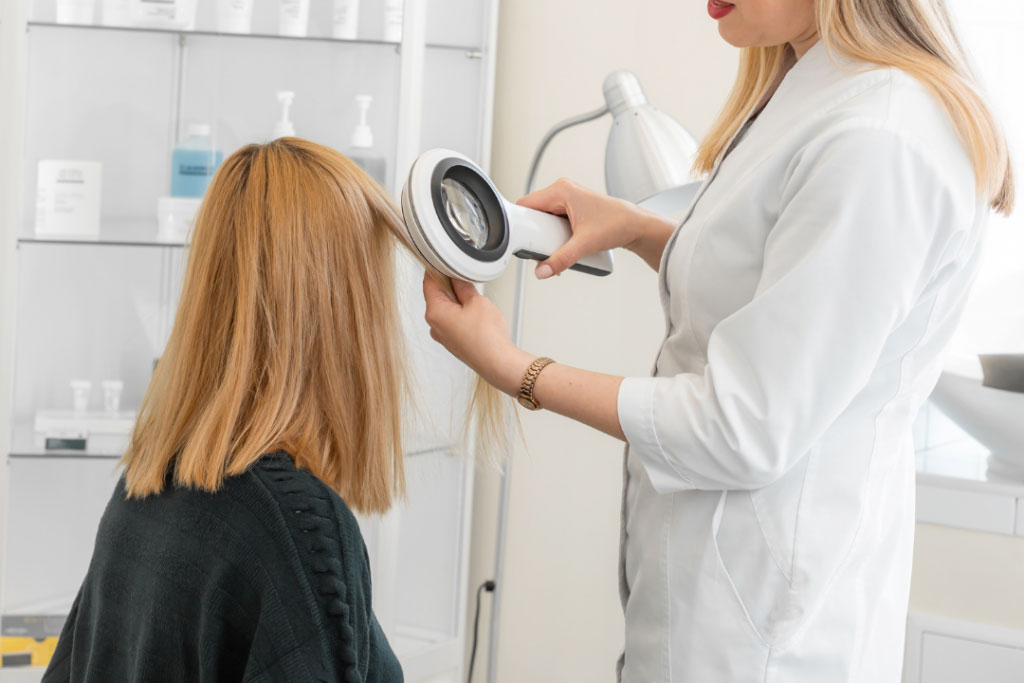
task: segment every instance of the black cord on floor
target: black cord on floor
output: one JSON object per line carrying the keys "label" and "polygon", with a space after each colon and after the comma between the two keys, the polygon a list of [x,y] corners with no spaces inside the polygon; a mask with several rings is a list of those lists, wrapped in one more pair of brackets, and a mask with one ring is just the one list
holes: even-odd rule
{"label": "black cord on floor", "polygon": [[473,632],[473,639],[467,677],[467,683],[471,683],[472,680],[478,641],[478,633],[481,603],[481,591],[494,592],[496,585],[493,580],[487,580],[478,587],[476,594],[476,605]]}

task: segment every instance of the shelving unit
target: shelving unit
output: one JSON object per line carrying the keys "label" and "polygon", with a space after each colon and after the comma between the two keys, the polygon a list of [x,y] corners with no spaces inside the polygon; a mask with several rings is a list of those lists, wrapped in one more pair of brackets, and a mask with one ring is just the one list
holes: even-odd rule
{"label": "shelving unit", "polygon": [[[383,0],[361,0],[360,40],[330,38],[329,2],[312,2],[309,37],[276,36],[276,0],[256,0],[252,35],[215,31],[214,3],[200,2],[195,31],[56,23],[53,0],[5,0],[0,7],[0,92],[9,93],[12,115],[0,132],[0,378],[0,626],[27,616],[46,616],[35,625],[48,633],[58,628],[85,574],[97,524],[117,478],[126,436],[90,434],[85,450],[49,449],[34,424],[37,410],[71,409],[70,379],[93,381],[92,411],[101,403],[97,385],[105,378],[123,380],[122,409],[136,410],[171,327],[188,250],[187,241],[157,239],[156,199],[169,193],[171,150],[191,121],[211,124],[214,143],[226,156],[243,144],[267,140],[279,115],[276,90],[296,92],[292,115],[298,135],[345,151],[356,120],[354,94],[372,94],[371,125],[388,167],[387,188],[396,198],[412,162],[423,150],[444,145],[489,165],[497,0],[405,0],[402,42],[383,40]],[[473,460],[456,451],[470,375],[430,338],[423,322],[419,265],[404,255],[398,266],[409,356],[423,407],[407,420],[408,501],[383,517],[360,520],[371,558],[375,610],[411,682],[462,681]],[[103,163],[101,229],[95,238],[55,237],[34,234],[36,163],[42,159],[82,159]],[[0,669],[0,682],[40,680],[41,668]]]}

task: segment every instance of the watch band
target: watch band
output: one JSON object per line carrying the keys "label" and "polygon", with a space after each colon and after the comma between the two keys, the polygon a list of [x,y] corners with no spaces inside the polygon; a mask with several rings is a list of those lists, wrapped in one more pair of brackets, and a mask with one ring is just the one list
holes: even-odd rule
{"label": "watch band", "polygon": [[541,371],[549,365],[556,362],[550,358],[544,357],[540,357],[535,360],[527,369],[524,374],[518,396],[519,403],[525,408],[532,410],[537,410],[541,407],[534,397],[533,393],[536,381]]}

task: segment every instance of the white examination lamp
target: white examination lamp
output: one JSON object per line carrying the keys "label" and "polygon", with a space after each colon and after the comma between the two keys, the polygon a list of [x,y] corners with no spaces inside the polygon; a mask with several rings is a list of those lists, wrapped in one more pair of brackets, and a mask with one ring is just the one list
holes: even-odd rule
{"label": "white examination lamp", "polygon": [[697,140],[681,124],[649,103],[637,77],[629,71],[619,70],[611,73],[604,79],[603,90],[605,105],[597,110],[567,119],[557,124],[545,134],[532,160],[525,191],[531,191],[540,160],[550,142],[557,134],[570,127],[594,120],[610,113],[613,119],[606,146],[605,159],[606,192],[610,195],[643,205],[657,195],[691,184],[693,180],[691,168],[697,149]]}
{"label": "white examination lamp", "polygon": [[[562,130],[611,114],[613,119],[605,151],[606,193],[641,205],[666,216],[675,216],[689,207],[697,188],[691,170],[697,148],[697,141],[681,124],[649,103],[636,76],[629,71],[617,70],[606,76],[603,86],[605,107],[560,122],[544,135],[532,160],[525,189],[527,194],[531,192],[540,161],[551,140]],[[503,565],[508,508],[511,460],[507,460],[502,474],[495,559],[495,589],[490,620],[488,682],[496,683],[500,609],[502,596]],[[526,261],[518,261],[516,292],[511,329],[514,342],[519,345],[523,309]]]}

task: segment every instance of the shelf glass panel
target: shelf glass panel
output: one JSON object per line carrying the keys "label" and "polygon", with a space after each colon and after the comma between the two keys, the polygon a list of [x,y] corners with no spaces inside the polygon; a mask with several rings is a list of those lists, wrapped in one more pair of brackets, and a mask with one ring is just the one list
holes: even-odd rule
{"label": "shelf glass panel", "polygon": [[[28,23],[29,28],[56,29],[83,31],[111,31],[144,34],[208,37],[239,39],[270,39],[294,43],[319,42],[360,45],[376,45],[397,48],[401,43],[376,39],[341,39],[316,35],[300,37],[288,36],[272,33],[249,33],[243,34],[222,32],[211,30],[185,30],[181,29],[119,26],[112,26],[100,24],[69,24],[45,21],[33,21]],[[468,49],[464,47],[451,45],[448,49]]]}
{"label": "shelf glass panel", "polygon": [[442,2],[429,2],[426,25],[426,41],[428,46],[447,45],[483,45],[488,37],[488,10],[490,3],[479,0],[446,0]]}
{"label": "shelf glass panel", "polygon": [[23,230],[17,241],[19,245],[65,245],[119,247],[149,247],[182,249],[188,246],[186,242],[178,240],[163,240],[158,237],[155,222],[137,221],[103,221],[99,235],[94,237],[51,235],[37,235],[29,228]]}
{"label": "shelf glass panel", "polygon": [[126,448],[128,441],[127,435],[93,433],[86,435],[86,450],[56,449],[46,449],[47,433],[35,431],[33,423],[24,421],[18,421],[12,425],[12,430],[9,458],[14,459],[40,459],[58,461],[84,459],[115,460],[120,459]]}
{"label": "shelf glass panel", "polygon": [[[86,31],[115,31],[141,34],[208,37],[230,39],[269,39],[295,43],[323,42],[341,44],[383,46],[400,52],[401,42],[370,38],[343,39],[327,35],[287,36],[274,33],[234,33],[211,30],[188,30],[180,29],[105,25],[101,24],[82,24],[60,23],[53,21],[29,21],[28,28]],[[481,53],[481,46],[472,40],[463,42],[427,42],[426,47],[434,49],[462,52]]]}
{"label": "shelf glass panel", "polygon": [[151,37],[134,33],[37,31],[28,42],[28,78],[22,188],[23,222],[34,227],[39,160],[87,160],[101,163],[101,210],[104,221],[151,221],[155,235],[158,197],[170,193],[170,155],[174,138],[176,43],[170,36]]}
{"label": "shelf glass panel", "polygon": [[[296,93],[291,115],[298,136],[347,152],[359,117],[353,96],[364,93],[373,97],[369,118],[376,140],[372,155],[384,157],[390,173],[394,167],[401,60],[393,48],[382,52],[374,41],[285,39],[271,35],[223,35],[201,31],[193,33],[146,29],[126,30],[92,27],[69,31],[66,25],[42,24],[29,43],[28,127],[23,162],[23,222],[34,226],[37,162],[44,159],[94,160],[102,165],[101,209],[105,221],[100,239],[55,239],[23,233],[22,242],[109,243],[130,246],[183,246],[180,242],[165,243],[154,238],[158,198],[169,194],[174,143],[185,138],[189,123],[210,124],[213,144],[226,157],[243,145],[269,141],[281,110],[275,94],[282,89]],[[124,229],[106,223],[129,224]]]}
{"label": "shelf glass panel", "polygon": [[115,462],[83,459],[64,459],[57,468],[44,460],[10,458],[8,462],[7,541],[4,557],[5,575],[3,610],[5,614],[66,614],[87,570],[99,521],[118,480],[119,472]]}
{"label": "shelf glass panel", "polygon": [[[87,410],[103,409],[102,380],[122,380],[121,411],[138,410],[156,360],[163,351],[177,305],[186,249],[87,248],[81,244],[22,245],[19,250],[18,266],[17,337],[15,343],[12,450],[28,453],[46,452],[36,441],[33,426],[38,411],[70,410],[74,407],[70,380],[87,380],[92,383]],[[101,455],[120,454],[123,446],[89,446]]]}
{"label": "shelf glass panel", "polygon": [[469,54],[427,48],[425,55],[421,150],[425,151],[432,148],[447,148],[461,153],[478,162],[484,145],[482,123],[484,102],[485,60]]}
{"label": "shelf glass panel", "polygon": [[395,605],[397,606],[396,623],[402,627],[419,629],[452,637],[457,636],[460,617],[457,607],[460,603],[459,591],[462,585],[461,551],[463,540],[469,531],[464,526],[463,489],[470,465],[466,458],[447,452],[438,453],[406,461],[407,500],[403,501],[399,516],[400,524]]}

